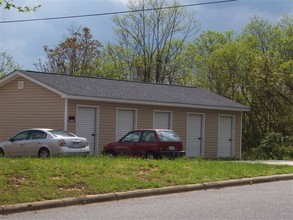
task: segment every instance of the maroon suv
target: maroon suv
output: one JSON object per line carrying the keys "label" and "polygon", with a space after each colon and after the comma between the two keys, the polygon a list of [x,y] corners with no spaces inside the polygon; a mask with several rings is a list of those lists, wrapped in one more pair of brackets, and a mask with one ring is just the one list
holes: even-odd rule
{"label": "maroon suv", "polygon": [[183,151],[183,145],[180,139],[176,133],[171,130],[161,129],[148,129],[146,130],[135,130],[130,132],[123,137],[119,141],[105,145],[103,149],[103,153],[105,154],[114,156],[119,155],[123,155],[138,156],[151,159],[154,158],[162,158],[162,156],[173,157],[184,156],[186,151]]}

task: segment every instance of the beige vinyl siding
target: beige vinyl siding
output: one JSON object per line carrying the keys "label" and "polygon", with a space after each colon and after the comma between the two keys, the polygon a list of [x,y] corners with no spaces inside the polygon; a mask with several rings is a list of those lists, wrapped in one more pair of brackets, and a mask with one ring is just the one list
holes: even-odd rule
{"label": "beige vinyl siding", "polygon": [[[58,95],[24,78],[19,77],[0,88],[0,140],[6,140],[20,130],[35,127],[43,127],[63,129],[64,127],[64,100]],[[20,90],[18,88],[18,81],[24,81],[24,89]]]}
{"label": "beige vinyl siding", "polygon": [[[134,105],[111,103],[88,101],[69,100],[69,105],[68,107],[69,111],[68,116],[76,116],[77,105],[99,107],[99,143],[97,143],[99,152],[105,144],[115,141],[116,121],[116,112],[117,108],[136,109],[137,111],[137,129],[153,128],[153,117],[154,111],[171,111],[173,116],[172,129],[181,137],[184,147],[186,144],[187,114],[188,112],[205,114],[204,138],[204,157],[209,158],[217,158],[218,152],[218,122],[219,114],[227,114],[235,116],[235,157],[240,158],[240,124],[241,112],[209,110],[199,109],[184,108],[164,107],[144,105]],[[76,123],[68,122],[68,129],[74,133],[76,128]]]}

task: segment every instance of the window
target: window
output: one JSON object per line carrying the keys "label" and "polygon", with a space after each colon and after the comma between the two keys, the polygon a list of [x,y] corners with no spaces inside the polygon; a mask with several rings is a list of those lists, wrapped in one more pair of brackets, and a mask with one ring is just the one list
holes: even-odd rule
{"label": "window", "polygon": [[24,131],[20,133],[13,137],[12,140],[15,141],[27,140],[29,132],[30,131]]}
{"label": "window", "polygon": [[133,132],[129,134],[122,139],[122,142],[139,142],[141,134],[141,132]]}
{"label": "window", "polygon": [[159,131],[157,132],[159,137],[161,141],[180,141],[180,139],[177,135],[177,134],[171,131]]}
{"label": "window", "polygon": [[46,133],[42,131],[37,131],[37,130],[35,131],[31,131],[30,136],[29,134],[29,139],[33,140],[44,139],[45,139],[47,135],[46,134]]}
{"label": "window", "polygon": [[62,130],[50,130],[49,132],[55,136],[58,137],[76,137],[76,136],[69,132]]}
{"label": "window", "polygon": [[146,131],[142,134],[141,141],[144,142],[155,142],[155,135],[153,131]]}

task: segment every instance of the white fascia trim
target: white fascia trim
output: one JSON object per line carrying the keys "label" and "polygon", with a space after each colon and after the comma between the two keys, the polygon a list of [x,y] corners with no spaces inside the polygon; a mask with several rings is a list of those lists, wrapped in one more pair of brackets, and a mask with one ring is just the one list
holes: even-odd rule
{"label": "white fascia trim", "polygon": [[0,87],[5,85],[6,84],[10,82],[16,78],[17,78],[19,74],[22,74],[18,71],[15,71],[7,75],[0,79]]}
{"label": "white fascia trim", "polygon": [[66,95],[61,97],[66,98],[74,100],[91,101],[108,102],[115,103],[128,104],[132,104],[151,105],[161,106],[170,107],[176,107],[191,108],[202,109],[219,110],[238,111],[238,112],[249,111],[249,109],[239,108],[233,108],[217,106],[211,106],[197,105],[193,105],[174,103],[166,103],[158,102],[146,101],[126,100],[120,99],[100,98],[92,97],[74,96],[68,95],[67,97]]}

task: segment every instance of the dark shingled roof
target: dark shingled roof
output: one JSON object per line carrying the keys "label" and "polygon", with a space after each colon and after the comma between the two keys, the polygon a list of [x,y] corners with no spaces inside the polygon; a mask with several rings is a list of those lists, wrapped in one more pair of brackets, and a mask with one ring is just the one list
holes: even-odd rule
{"label": "dark shingled roof", "polygon": [[129,101],[134,102],[147,102],[158,103],[173,105],[186,105],[204,108],[211,108],[228,109],[242,111],[248,111],[248,108],[234,101],[214,93],[205,89],[192,87],[174,86],[139,82],[99,78],[93,77],[75,76],[64,74],[45,73],[29,71],[19,71],[24,74],[44,84],[69,96],[74,96],[92,98],[124,100],[125,102]]}

